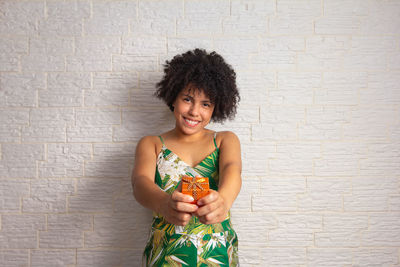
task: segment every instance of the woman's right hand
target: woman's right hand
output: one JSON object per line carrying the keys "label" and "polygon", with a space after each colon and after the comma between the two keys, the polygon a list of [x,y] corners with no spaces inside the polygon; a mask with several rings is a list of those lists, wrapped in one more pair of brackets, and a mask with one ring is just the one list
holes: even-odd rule
{"label": "woman's right hand", "polygon": [[169,223],[181,226],[185,226],[191,218],[193,213],[198,210],[198,206],[189,202],[195,201],[192,197],[188,195],[182,194],[178,188],[170,195],[166,196],[165,200],[160,208],[160,212]]}

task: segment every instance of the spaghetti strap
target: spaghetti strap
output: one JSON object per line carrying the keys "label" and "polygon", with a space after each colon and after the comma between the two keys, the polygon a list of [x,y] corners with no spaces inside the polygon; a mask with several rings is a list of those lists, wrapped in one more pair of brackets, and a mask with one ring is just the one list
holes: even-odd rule
{"label": "spaghetti strap", "polygon": [[214,144],[216,149],[218,149],[218,147],[216,142],[216,138],[217,132],[215,132],[214,135],[214,140],[213,138]]}
{"label": "spaghetti strap", "polygon": [[164,147],[165,145],[163,139],[161,136],[162,135],[158,136],[161,141],[163,145]]}

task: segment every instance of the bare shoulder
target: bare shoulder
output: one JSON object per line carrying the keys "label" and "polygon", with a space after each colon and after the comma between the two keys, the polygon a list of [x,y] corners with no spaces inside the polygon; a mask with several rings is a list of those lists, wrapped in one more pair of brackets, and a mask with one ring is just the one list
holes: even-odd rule
{"label": "bare shoulder", "polygon": [[222,131],[217,133],[216,139],[218,146],[219,147],[221,148],[225,146],[235,145],[236,146],[240,145],[240,141],[236,134],[231,131]]}
{"label": "bare shoulder", "polygon": [[160,142],[160,139],[156,136],[143,136],[139,141],[136,148],[136,153],[151,152],[153,151],[156,152]]}

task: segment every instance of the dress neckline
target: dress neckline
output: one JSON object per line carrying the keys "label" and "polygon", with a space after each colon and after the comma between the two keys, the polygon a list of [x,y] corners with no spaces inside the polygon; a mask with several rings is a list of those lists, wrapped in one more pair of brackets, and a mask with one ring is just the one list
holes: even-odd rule
{"label": "dress neckline", "polygon": [[217,152],[219,152],[219,148],[217,147],[210,153],[205,157],[198,163],[194,166],[192,166],[187,163],[181,157],[171,150],[164,145],[166,144],[163,144],[162,149],[163,150],[159,152],[161,153],[167,150],[174,155],[181,161],[186,165],[191,168],[195,169],[196,168],[204,161],[212,155]]}

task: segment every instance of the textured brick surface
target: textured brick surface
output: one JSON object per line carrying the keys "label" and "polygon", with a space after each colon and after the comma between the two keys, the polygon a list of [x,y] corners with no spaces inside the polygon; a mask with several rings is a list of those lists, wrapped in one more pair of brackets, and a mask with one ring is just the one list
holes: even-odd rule
{"label": "textured brick surface", "polygon": [[131,177],[136,143],[143,135],[157,135],[172,128],[175,120],[168,108],[153,95],[157,83],[163,75],[163,64],[175,55],[197,47],[219,52],[236,71],[241,100],[235,119],[222,124],[212,123],[209,128],[220,131],[232,130],[240,137],[243,163],[242,189],[232,208],[232,221],[239,237],[240,266],[294,266],[298,267],[369,266],[400,267],[400,85],[400,2],[395,0],[205,0],[100,0],[65,1],[61,0],[3,0],[0,6],[0,266],[51,267],[59,266],[80,267],[139,266],[151,221],[151,211],[141,206],[132,196]]}

